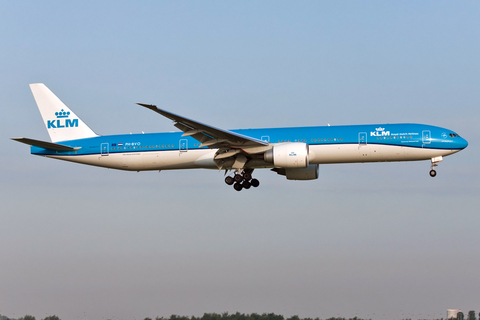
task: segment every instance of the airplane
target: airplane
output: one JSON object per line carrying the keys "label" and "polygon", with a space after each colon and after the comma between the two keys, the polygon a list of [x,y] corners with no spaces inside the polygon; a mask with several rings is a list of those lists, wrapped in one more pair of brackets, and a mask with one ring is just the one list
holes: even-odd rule
{"label": "airplane", "polygon": [[430,160],[430,177],[436,177],[435,169],[444,157],[458,152],[467,147],[468,142],[452,130],[435,126],[411,123],[331,126],[293,127],[228,130],[218,128],[169,112],[154,105],[137,103],[169,119],[182,132],[149,133],[116,135],[97,135],[51,91],[43,83],[29,84],[52,142],[23,138],[11,138],[31,146],[31,154],[62,160],[101,167],[131,171],[195,169],[206,169],[225,170],[225,183],[238,191],[259,186],[260,181],[252,176],[255,169],[268,168],[289,180],[313,180],[318,178],[318,170],[320,164],[408,161]]}

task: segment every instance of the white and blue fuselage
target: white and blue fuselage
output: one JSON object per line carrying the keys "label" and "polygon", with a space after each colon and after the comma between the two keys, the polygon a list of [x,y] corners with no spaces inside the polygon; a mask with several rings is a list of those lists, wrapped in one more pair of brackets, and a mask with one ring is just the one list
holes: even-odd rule
{"label": "white and blue fuselage", "polygon": [[[279,144],[303,142],[309,145],[309,164],[316,164],[428,160],[453,154],[465,148],[468,143],[454,132],[444,128],[420,124],[377,124],[373,125],[357,125],[281,128],[230,130],[236,133],[266,141],[273,145]],[[182,137],[182,132],[156,133],[102,136],[61,142],[66,145],[81,148],[74,151],[57,151],[31,146],[31,154],[86,164],[116,169],[137,171],[148,170],[191,169],[199,168],[210,169],[219,169],[213,158],[217,150],[201,146],[200,142],[190,137]],[[260,159],[246,163],[248,168],[274,168],[273,164]]]}
{"label": "white and blue fuselage", "polygon": [[444,157],[455,153],[467,147],[468,143],[454,131],[444,128],[428,125],[412,123],[277,128],[226,130],[220,129],[174,114],[151,105],[140,104],[174,121],[174,125],[183,132],[98,136],[43,84],[32,84],[31,88],[52,141],[47,142],[24,138],[13,139],[31,145],[31,154],[84,164],[114,169],[134,171],[155,170],[208,169],[235,170],[234,178],[229,176],[225,179],[227,184],[233,184],[237,191],[259,185],[258,180],[252,178],[253,169],[268,168],[292,180],[310,180],[318,178],[318,164],[431,160],[430,174],[433,178],[436,174],[434,168]]}

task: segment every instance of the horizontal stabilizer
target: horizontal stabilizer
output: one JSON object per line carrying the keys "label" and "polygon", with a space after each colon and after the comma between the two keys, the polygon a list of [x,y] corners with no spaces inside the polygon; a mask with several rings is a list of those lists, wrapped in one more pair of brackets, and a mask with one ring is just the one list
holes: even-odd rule
{"label": "horizontal stabilizer", "polygon": [[11,138],[11,139],[25,144],[42,148],[47,149],[61,151],[75,151],[81,149],[81,147],[72,147],[64,145],[48,142],[37,140],[26,138]]}

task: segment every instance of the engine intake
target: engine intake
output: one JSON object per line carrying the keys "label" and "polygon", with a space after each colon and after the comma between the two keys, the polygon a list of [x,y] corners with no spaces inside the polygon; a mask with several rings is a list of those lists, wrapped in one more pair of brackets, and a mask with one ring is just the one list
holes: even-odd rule
{"label": "engine intake", "polygon": [[309,151],[308,144],[304,143],[284,143],[280,144],[274,145],[272,149],[268,150],[264,155],[264,159],[266,162],[273,163],[275,166],[283,168],[304,168],[309,166]]}

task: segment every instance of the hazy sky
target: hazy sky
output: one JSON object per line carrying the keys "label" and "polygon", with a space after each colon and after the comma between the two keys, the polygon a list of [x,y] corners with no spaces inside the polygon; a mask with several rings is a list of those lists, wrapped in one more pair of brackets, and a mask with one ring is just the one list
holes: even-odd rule
{"label": "hazy sky", "polygon": [[[0,1],[0,150],[0,313],[15,318],[29,313],[39,318],[51,313],[67,319],[136,319],[174,314],[199,316],[206,312],[268,312],[305,317],[355,316],[385,319],[446,317],[446,308],[480,311],[480,176],[479,172],[480,68],[480,2],[476,1],[241,1],[136,1]],[[425,123],[453,129],[469,141],[469,148],[442,161],[435,179],[429,177],[430,162],[321,165],[319,180],[294,183],[267,170],[254,171],[262,186],[238,193],[223,183],[223,173],[205,170],[127,173],[32,156],[27,146],[8,139],[19,136],[49,140],[28,84],[42,81],[98,134],[173,131],[173,122],[133,103],[153,103],[173,112],[225,129],[284,126],[409,122]]]}

